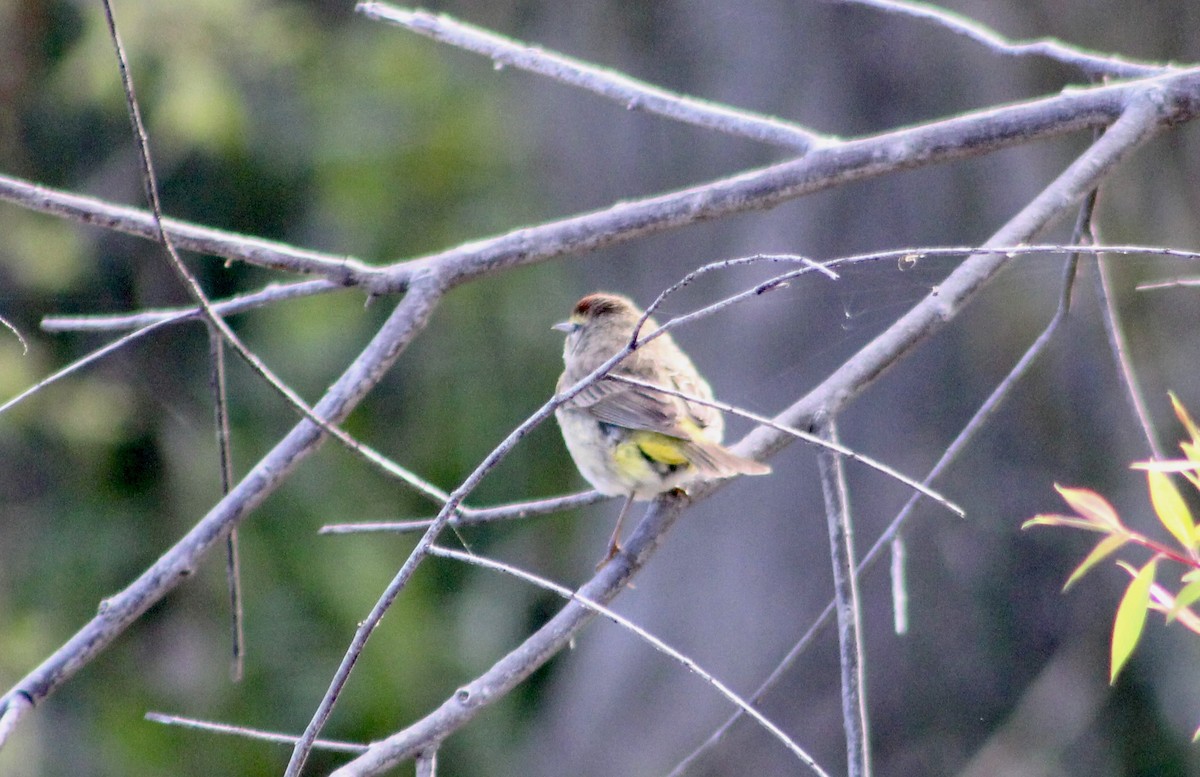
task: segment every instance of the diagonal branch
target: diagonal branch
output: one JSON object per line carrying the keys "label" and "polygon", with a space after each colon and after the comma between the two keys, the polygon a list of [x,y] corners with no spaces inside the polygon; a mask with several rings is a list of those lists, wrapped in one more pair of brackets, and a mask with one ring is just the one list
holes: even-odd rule
{"label": "diagonal branch", "polygon": [[559,53],[522,43],[445,15],[403,8],[380,2],[360,2],[355,9],[368,18],[396,25],[438,41],[491,58],[498,69],[509,66],[546,76],[555,80],[593,92],[622,104],[629,110],[642,110],[698,126],[802,152],[837,141],[792,123],[707,101],[676,94],[613,70],[584,62]]}
{"label": "diagonal branch", "polygon": [[1041,56],[1073,66],[1091,78],[1115,77],[1119,78],[1142,77],[1167,72],[1175,68],[1169,65],[1136,61],[1110,54],[1101,54],[1048,38],[1031,41],[1012,41],[977,21],[949,10],[926,3],[907,0],[829,0],[838,3],[861,5],[885,12],[927,20],[983,45],[992,52],[1007,56]]}
{"label": "diagonal branch", "polygon": [[[280,243],[164,217],[161,226],[179,248],[238,260],[268,268],[304,274],[318,274],[327,277],[334,288],[349,285],[360,285],[374,270],[358,260],[295,247]],[[157,241],[158,232],[151,212],[32,183],[0,173],[0,199],[40,212],[58,216],[80,223]]]}

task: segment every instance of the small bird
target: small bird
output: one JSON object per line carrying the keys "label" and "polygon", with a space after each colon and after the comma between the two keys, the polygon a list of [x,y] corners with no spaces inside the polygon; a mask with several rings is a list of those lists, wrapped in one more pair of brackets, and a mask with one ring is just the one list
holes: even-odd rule
{"label": "small bird", "polygon": [[[602,564],[620,552],[621,524],[633,500],[646,500],[697,480],[770,473],[768,465],[732,453],[721,445],[725,425],[719,409],[614,379],[625,377],[706,400],[712,400],[712,389],[668,333],[641,344],[604,376],[555,410],[566,446],[580,472],[597,491],[610,496],[626,496]],[[565,368],[556,385],[559,394],[584,378],[628,344],[643,312],[627,297],[598,291],[577,301],[568,320],[552,327],[567,334],[563,354]],[[653,332],[659,326],[649,318],[638,334]]]}

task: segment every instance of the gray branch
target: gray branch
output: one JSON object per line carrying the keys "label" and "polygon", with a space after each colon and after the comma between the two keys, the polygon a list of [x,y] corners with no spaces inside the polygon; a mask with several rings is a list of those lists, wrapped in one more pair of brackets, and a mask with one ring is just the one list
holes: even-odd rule
{"label": "gray branch", "polygon": [[672,93],[613,70],[583,62],[559,53],[522,43],[442,14],[402,8],[379,2],[360,2],[355,10],[368,18],[396,25],[438,41],[491,58],[498,68],[509,66],[546,76],[555,80],[590,91],[620,103],[628,110],[642,110],[701,127],[802,152],[836,142],[834,138],[824,136],[796,124],[707,101]]}

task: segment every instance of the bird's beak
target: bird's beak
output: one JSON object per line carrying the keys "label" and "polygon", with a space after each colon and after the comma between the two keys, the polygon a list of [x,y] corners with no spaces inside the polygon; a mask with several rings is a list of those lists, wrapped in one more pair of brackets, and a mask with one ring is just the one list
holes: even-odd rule
{"label": "bird's beak", "polygon": [[564,321],[554,324],[551,328],[560,332],[569,333],[575,329],[575,325],[569,321]]}

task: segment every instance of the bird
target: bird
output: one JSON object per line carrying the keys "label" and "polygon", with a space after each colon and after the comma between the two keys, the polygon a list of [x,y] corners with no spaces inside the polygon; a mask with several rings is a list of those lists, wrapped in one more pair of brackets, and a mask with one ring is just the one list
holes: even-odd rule
{"label": "bird", "polygon": [[[640,343],[605,375],[554,409],[568,451],[582,476],[601,494],[626,497],[600,567],[619,553],[622,522],[633,501],[644,501],[700,480],[769,474],[770,466],[734,453],[723,446],[724,420],[718,408],[640,385],[622,382],[623,377],[711,402],[712,388],[667,332],[653,339]],[[562,394],[631,343],[635,328],[644,314],[630,298],[606,291],[585,295],[574,306],[568,319],[552,327],[566,334],[563,353],[564,370],[557,382],[556,393]],[[653,319],[647,319],[638,334],[652,332],[659,327]]]}

